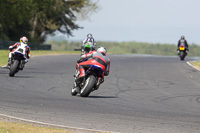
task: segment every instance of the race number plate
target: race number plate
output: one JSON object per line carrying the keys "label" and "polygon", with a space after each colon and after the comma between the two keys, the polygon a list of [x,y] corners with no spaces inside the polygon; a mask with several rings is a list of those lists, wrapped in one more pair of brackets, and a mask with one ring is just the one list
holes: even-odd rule
{"label": "race number plate", "polygon": [[185,50],[185,48],[184,47],[180,47],[180,50]]}

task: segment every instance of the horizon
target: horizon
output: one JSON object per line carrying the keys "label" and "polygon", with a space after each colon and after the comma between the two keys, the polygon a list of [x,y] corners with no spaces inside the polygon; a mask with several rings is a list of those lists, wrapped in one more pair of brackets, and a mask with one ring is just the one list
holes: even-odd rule
{"label": "horizon", "polygon": [[91,33],[96,41],[113,41],[120,42],[135,41],[139,42],[160,43],[167,43],[176,44],[182,35],[184,35],[189,44],[200,44],[200,38],[199,40],[200,30],[200,18],[197,16],[200,12],[200,7],[199,9],[200,1],[198,0],[191,0],[193,1],[185,0],[170,0],[166,1],[154,0],[149,1],[145,0],[118,0],[120,1],[112,0],[99,0],[98,3],[100,10],[94,13],[91,13],[89,18],[86,20],[77,20],[76,23],[82,27],[85,27],[82,29],[76,30],[72,32],[73,37],[68,37],[67,35],[63,35],[57,32],[56,33],[57,37],[58,36],[62,35],[65,40],[70,40],[74,41],[78,40],[84,40],[84,39],[88,33]]}

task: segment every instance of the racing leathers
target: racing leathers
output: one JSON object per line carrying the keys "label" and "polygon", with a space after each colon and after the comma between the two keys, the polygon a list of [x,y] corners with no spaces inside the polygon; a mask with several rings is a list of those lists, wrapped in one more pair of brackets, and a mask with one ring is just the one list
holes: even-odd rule
{"label": "racing leathers", "polygon": [[177,50],[179,55],[180,53],[179,48],[181,45],[185,46],[186,52],[190,51],[189,50],[188,44],[186,40],[184,39],[180,39],[178,42],[177,47],[178,47]]}
{"label": "racing leathers", "polygon": [[[102,74],[99,78],[99,80],[102,84],[104,81],[104,76],[108,76],[109,75],[110,63],[110,59],[105,55],[107,54],[103,52],[103,53],[98,52],[94,50],[90,52],[81,56],[80,60],[78,60],[77,68],[76,68],[79,73],[77,74],[79,74],[79,78],[77,80],[77,84],[81,82],[82,82],[82,80],[85,75],[85,69],[91,68],[90,67],[90,65],[96,65],[100,67],[101,67],[104,72]],[[88,59],[87,61],[81,62],[82,61],[86,59]]]}
{"label": "racing leathers", "polygon": [[27,59],[31,58],[30,57],[30,47],[26,44],[22,42],[18,42],[13,45],[9,47],[10,52],[9,55],[8,66],[12,65],[11,64],[12,53],[15,53],[13,52],[18,51],[24,54],[24,59],[25,57],[24,63],[27,63],[29,61]]}

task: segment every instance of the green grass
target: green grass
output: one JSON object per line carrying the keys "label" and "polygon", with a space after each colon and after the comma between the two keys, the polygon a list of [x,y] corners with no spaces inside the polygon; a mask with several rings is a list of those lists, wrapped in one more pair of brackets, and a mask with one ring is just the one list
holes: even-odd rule
{"label": "green grass", "polygon": [[191,64],[199,69],[200,69],[200,62],[196,61],[197,62],[190,62]]}
{"label": "green grass", "polygon": [[[24,123],[14,122],[9,122],[0,120],[0,133],[73,133],[77,133],[77,131],[75,128],[75,132],[73,131],[69,131],[70,129],[69,130],[65,129],[55,128],[49,127],[42,125],[40,125],[36,124],[38,125]],[[109,132],[105,132],[95,131],[93,132],[102,133],[111,133]],[[78,131],[81,132],[81,130]]]}
{"label": "green grass", "polygon": [[[0,133],[75,133],[64,129],[59,129],[53,128],[41,127],[35,126],[31,124],[27,124],[19,123],[8,122],[2,121],[0,119]],[[50,51],[36,50],[32,50],[31,53],[31,57],[45,55],[54,55],[71,54],[80,54],[80,51]],[[7,50],[0,50],[0,66],[6,65],[7,64],[9,51]],[[103,131],[102,133],[104,133]]]}
{"label": "green grass", "polygon": [[42,127],[29,124],[16,123],[12,122],[8,122],[0,121],[0,133],[74,133],[65,129],[50,128],[48,127]]}
{"label": "green grass", "polygon": [[59,55],[64,54],[79,54],[82,52],[78,51],[59,51],[55,50],[57,51],[53,50],[55,51],[51,50],[53,51],[47,50],[32,50],[31,52],[31,56],[47,55],[56,55],[61,54]]}
{"label": "green grass", "polygon": [[[128,42],[105,42],[99,41],[95,44],[97,44],[97,49],[99,46],[103,46],[107,48],[108,53],[117,54],[142,54],[157,55],[177,56],[177,44],[164,44],[158,43],[154,44],[145,42],[134,42],[136,41]],[[47,43],[52,45],[52,49],[55,50],[60,50],[73,51],[73,49],[82,47],[81,46],[81,43],[76,41],[72,42],[74,41],[70,42],[65,40],[66,41],[51,41],[47,42]],[[194,44],[189,44],[189,50],[190,50],[188,55],[191,56],[200,56],[200,45]]]}
{"label": "green grass", "polygon": [[[80,51],[54,51],[46,50],[48,51],[44,50],[31,50],[31,57],[36,56],[47,55],[51,55],[66,54],[80,54]],[[0,66],[6,65],[8,61],[8,58],[9,50],[0,50]]]}
{"label": "green grass", "polygon": [[0,66],[7,64],[8,60],[8,56],[9,52],[8,50],[0,50]]}

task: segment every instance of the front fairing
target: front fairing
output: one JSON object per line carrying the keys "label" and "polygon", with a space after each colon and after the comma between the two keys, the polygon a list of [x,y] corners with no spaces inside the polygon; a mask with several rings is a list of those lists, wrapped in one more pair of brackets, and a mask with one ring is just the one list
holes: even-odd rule
{"label": "front fairing", "polygon": [[15,59],[16,59],[20,61],[20,60],[24,60],[25,58],[24,54],[20,53],[22,52],[15,51],[12,56],[14,60]]}

